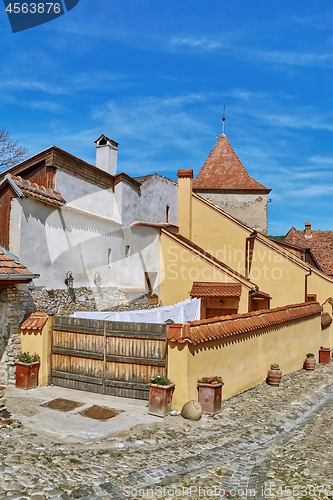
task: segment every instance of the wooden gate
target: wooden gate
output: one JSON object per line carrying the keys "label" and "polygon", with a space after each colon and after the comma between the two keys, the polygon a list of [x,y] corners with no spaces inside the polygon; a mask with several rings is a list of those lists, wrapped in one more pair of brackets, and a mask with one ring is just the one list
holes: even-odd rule
{"label": "wooden gate", "polygon": [[52,363],[52,372],[51,380],[54,385],[104,394],[141,399],[149,399],[149,389],[147,382],[150,377],[157,375],[166,376],[167,372],[166,353],[166,325],[137,323],[112,322],[56,316],[53,322]]}

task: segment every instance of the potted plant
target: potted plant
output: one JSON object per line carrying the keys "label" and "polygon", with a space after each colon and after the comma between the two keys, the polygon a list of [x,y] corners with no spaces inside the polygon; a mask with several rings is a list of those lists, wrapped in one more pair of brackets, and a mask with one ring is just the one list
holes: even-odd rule
{"label": "potted plant", "polygon": [[156,376],[150,378],[149,383],[150,387],[149,396],[148,413],[154,415],[163,417],[169,414],[171,410],[172,397],[175,387],[171,380],[168,377]]}
{"label": "potted plant", "polygon": [[316,361],[313,353],[307,353],[306,356],[306,358],[303,365],[303,368],[307,370],[314,370],[316,365]]}
{"label": "potted plant", "polygon": [[40,364],[40,358],[38,354],[32,354],[31,356],[29,352],[23,352],[17,356],[17,361],[15,361],[16,367],[16,387],[23,389],[30,389],[38,386],[38,372]]}
{"label": "potted plant", "polygon": [[219,412],[221,408],[222,396],[222,391],[223,381],[220,376],[214,376],[212,377],[203,377],[199,378],[197,382],[198,394],[198,400],[201,406],[203,412],[213,415]]}
{"label": "potted plant", "polygon": [[321,346],[319,350],[319,363],[324,364],[329,364],[331,355],[331,350],[329,347],[325,347]]}
{"label": "potted plant", "polygon": [[267,380],[268,384],[275,386],[279,386],[282,377],[282,373],[278,364],[276,363],[274,363],[270,365],[270,369],[268,372]]}
{"label": "potted plant", "polygon": [[158,296],[157,295],[153,293],[148,296],[149,304],[150,305],[157,305],[159,302]]}

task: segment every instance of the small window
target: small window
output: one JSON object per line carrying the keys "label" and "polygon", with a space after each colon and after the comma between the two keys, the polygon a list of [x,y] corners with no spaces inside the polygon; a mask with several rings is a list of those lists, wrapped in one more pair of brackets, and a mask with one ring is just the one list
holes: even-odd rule
{"label": "small window", "polygon": [[131,246],[127,245],[125,247],[125,257],[128,257],[130,254],[130,247]]}
{"label": "small window", "polygon": [[169,220],[169,208],[170,208],[167,204],[166,207],[166,221],[168,224]]}
{"label": "small window", "polygon": [[316,295],[314,294],[308,294],[307,296],[307,300],[305,301],[309,302],[316,301],[317,299]]}
{"label": "small window", "polygon": [[107,264],[109,269],[111,269],[112,265],[112,249],[109,248],[108,251],[108,255]]}

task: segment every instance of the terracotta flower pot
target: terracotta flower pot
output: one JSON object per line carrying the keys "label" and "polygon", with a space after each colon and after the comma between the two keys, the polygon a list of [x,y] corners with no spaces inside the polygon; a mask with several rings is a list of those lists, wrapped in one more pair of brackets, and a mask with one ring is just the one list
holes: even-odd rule
{"label": "terracotta flower pot", "polygon": [[38,372],[40,364],[39,361],[31,363],[24,363],[19,361],[15,361],[16,367],[16,387],[23,389],[29,389],[34,388],[38,386]]}
{"label": "terracotta flower pot", "polygon": [[275,386],[279,386],[282,377],[282,373],[280,369],[281,368],[270,368],[268,372],[267,380],[268,384]]}
{"label": "terracotta flower pot", "polygon": [[319,363],[322,364],[329,364],[331,356],[331,350],[325,349],[320,349],[319,352]]}
{"label": "terracotta flower pot", "polygon": [[149,300],[149,305],[157,305],[159,302],[159,298],[157,297],[151,297],[147,300]]}
{"label": "terracotta flower pot", "polygon": [[198,382],[198,400],[201,406],[203,412],[209,414],[213,415],[221,410],[222,395],[222,391],[223,383],[213,384],[202,383]]}
{"label": "terracotta flower pot", "polygon": [[314,356],[308,356],[310,357],[306,357],[304,363],[303,368],[307,370],[314,370],[316,365],[316,361]]}
{"label": "terracotta flower pot", "polygon": [[172,398],[173,393],[175,388],[175,384],[172,384],[165,386],[154,384],[150,384],[149,400],[148,409],[148,413],[154,415],[163,417],[169,414],[171,410]]}

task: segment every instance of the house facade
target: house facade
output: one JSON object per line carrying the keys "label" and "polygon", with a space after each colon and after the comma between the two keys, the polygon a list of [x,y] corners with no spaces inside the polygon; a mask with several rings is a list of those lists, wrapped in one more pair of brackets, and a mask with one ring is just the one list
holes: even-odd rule
{"label": "house facade", "polygon": [[[33,293],[39,306],[48,306],[52,302],[60,305],[53,312],[66,312],[59,302],[66,301],[70,306],[69,313],[74,307],[84,309],[126,307],[134,300],[134,307],[148,306],[146,294],[157,290],[161,279],[160,268],[159,226],[174,227],[177,221],[177,182],[157,174],[135,179],[123,173],[116,174],[118,144],[103,135],[96,142],[96,166],[87,163],[54,146],[6,172],[0,178],[0,244],[32,269],[38,268],[40,276]],[[68,273],[74,278],[75,289],[80,295],[67,294],[64,282]]]}

